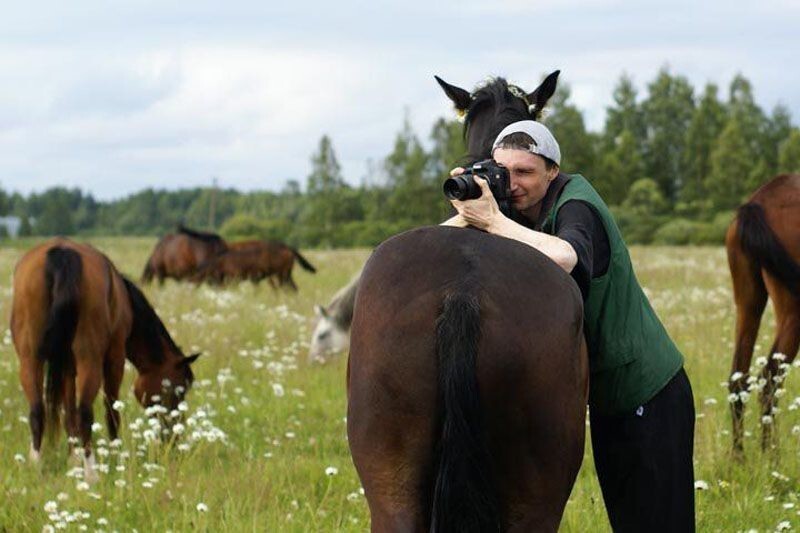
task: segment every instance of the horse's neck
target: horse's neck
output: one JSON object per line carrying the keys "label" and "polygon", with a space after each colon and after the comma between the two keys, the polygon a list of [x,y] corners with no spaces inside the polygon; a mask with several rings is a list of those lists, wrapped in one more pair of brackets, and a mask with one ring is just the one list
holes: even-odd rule
{"label": "horse's neck", "polygon": [[[126,357],[136,369],[139,374],[150,372],[162,366],[167,355],[166,351],[163,347],[163,340],[159,338],[157,341],[150,339],[146,339],[132,335],[127,342],[126,351]],[[154,346],[154,342],[158,342],[161,346],[161,359],[153,355],[155,351]]]}
{"label": "horse's neck", "polygon": [[328,310],[336,323],[344,330],[349,330],[352,322],[353,313],[355,298],[358,288],[360,280],[360,273],[343,289],[336,295],[329,306]]}

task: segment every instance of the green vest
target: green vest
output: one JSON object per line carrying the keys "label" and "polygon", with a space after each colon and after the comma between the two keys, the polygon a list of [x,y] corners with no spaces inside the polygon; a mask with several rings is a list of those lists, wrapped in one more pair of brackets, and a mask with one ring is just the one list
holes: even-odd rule
{"label": "green vest", "polygon": [[582,200],[593,206],[603,223],[609,240],[610,250],[609,268],[604,275],[592,279],[584,308],[584,326],[590,359],[590,387],[589,406],[597,412],[604,414],[623,414],[632,412],[655,396],[682,367],[684,359],[656,315],[635,276],[628,251],[617,225],[606,204],[583,176],[575,174],[571,176],[546,218],[542,228],[546,233],[554,234],[559,209],[569,200]]}

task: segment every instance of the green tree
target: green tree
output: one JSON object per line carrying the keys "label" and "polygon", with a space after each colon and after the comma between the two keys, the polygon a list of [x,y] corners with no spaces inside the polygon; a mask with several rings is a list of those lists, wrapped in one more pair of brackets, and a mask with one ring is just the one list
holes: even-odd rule
{"label": "green tree", "polygon": [[780,145],[779,149],[778,168],[777,172],[782,174],[785,173],[800,173],[800,129],[793,128],[788,136]]}
{"label": "green tree", "polygon": [[586,129],[582,113],[568,101],[571,95],[569,86],[565,84],[559,86],[548,104],[549,111],[543,121],[559,141],[562,157],[561,168],[568,172],[577,172],[590,176],[595,175],[595,138]]}
{"label": "green tree", "polygon": [[632,184],[644,176],[644,164],[637,147],[637,141],[633,133],[629,129],[624,129],[617,135],[616,140],[609,150],[604,153],[601,159],[599,178],[593,180],[593,184],[598,192],[609,205],[620,205],[625,198]]}
{"label": "green tree", "polygon": [[632,79],[627,74],[623,73],[613,91],[612,97],[614,104],[607,108],[605,126],[603,134],[603,145],[605,150],[610,150],[617,146],[619,137],[626,131],[630,133],[635,141],[637,151],[641,151],[641,144],[645,138],[646,132],[643,113],[641,107],[637,102],[637,92]]}
{"label": "green tree", "polygon": [[742,132],[746,134],[745,141],[751,156],[757,159],[761,158],[769,160],[765,149],[766,141],[767,120],[765,114],[755,102],[751,83],[742,74],[737,74],[731,82],[729,90],[729,98],[728,107],[730,116],[735,118]]}
{"label": "green tree", "polygon": [[328,247],[333,246],[337,240],[335,233],[338,225],[351,220],[364,218],[359,201],[354,201],[354,196],[341,175],[340,167],[330,138],[325,134],[321,139],[317,150],[311,157],[311,171],[307,179],[307,201],[300,216],[300,227],[294,232],[304,244],[320,245]]}
{"label": "green tree", "polygon": [[455,120],[449,121],[440,117],[433,126],[430,137],[433,144],[428,159],[430,173],[438,180],[444,179],[454,167],[465,163],[464,159],[467,153],[467,149],[462,124]]}
{"label": "green tree", "polygon": [[682,160],[686,139],[685,135],[694,111],[693,89],[685,77],[671,75],[667,67],[662,67],[655,80],[648,85],[648,97],[642,104],[647,132],[645,144],[645,163],[646,175],[652,177],[658,184],[671,206],[677,198],[679,191],[685,179]]}
{"label": "green tree", "polygon": [[743,131],[737,115],[733,115],[730,119],[721,133],[711,154],[711,169],[705,183],[706,188],[714,205],[718,210],[731,209],[739,205],[748,191],[747,182],[757,163],[748,148],[748,140]]}
{"label": "green tree", "polygon": [[704,183],[710,171],[710,155],[715,142],[725,125],[726,119],[726,112],[724,106],[718,99],[718,89],[716,85],[709,83],[706,87],[697,107],[694,112],[686,134],[685,149],[683,153],[683,164],[685,171],[685,180],[680,192],[680,199],[685,203],[690,204],[703,201],[705,197]]}
{"label": "green tree", "polygon": [[767,166],[766,179],[770,178],[778,172],[779,160],[779,147],[790,135],[792,131],[791,114],[786,106],[779,104],[773,110],[771,116],[767,119],[764,134],[764,144],[762,148],[763,157]]}
{"label": "green tree", "polygon": [[400,224],[404,228],[427,224],[434,224],[441,221],[446,203],[441,192],[441,178],[437,175],[431,176],[428,156],[406,117],[402,129],[396,137],[393,149],[384,161],[384,171],[391,190],[385,205],[385,219]]}

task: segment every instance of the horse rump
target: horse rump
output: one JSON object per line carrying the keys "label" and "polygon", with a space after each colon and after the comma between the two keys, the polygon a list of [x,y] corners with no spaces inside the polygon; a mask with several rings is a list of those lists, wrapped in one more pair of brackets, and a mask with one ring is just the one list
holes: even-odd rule
{"label": "horse rump", "polygon": [[753,260],[758,267],[763,268],[783,284],[796,296],[800,297],[800,266],[788,253],[773,230],[769,225],[763,207],[755,202],[748,202],[740,207],[737,214],[737,230],[741,247],[745,254]]}
{"label": "horse rump", "polygon": [[75,360],[72,348],[79,317],[79,302],[82,273],[82,259],[77,251],[63,247],[53,247],[46,253],[45,274],[46,293],[49,297],[45,326],[37,352],[38,358],[47,365],[45,403],[46,409],[45,416],[48,432],[54,435],[58,431],[59,412],[66,375],[74,373]]}

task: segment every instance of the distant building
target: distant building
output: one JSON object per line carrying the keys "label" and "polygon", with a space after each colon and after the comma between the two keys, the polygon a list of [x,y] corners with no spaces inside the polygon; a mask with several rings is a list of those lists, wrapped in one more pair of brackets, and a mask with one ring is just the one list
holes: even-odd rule
{"label": "distant building", "polygon": [[4,216],[0,218],[0,227],[5,228],[6,232],[10,237],[14,238],[18,238],[21,225],[21,221],[20,217],[14,216]]}

